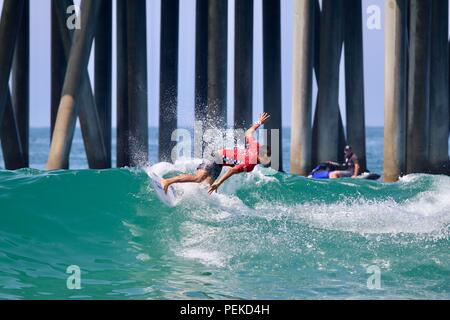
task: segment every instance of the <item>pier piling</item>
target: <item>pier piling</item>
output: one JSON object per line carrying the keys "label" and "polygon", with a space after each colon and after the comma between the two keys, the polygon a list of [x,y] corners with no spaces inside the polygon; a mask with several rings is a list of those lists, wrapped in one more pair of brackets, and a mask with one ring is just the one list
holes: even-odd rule
{"label": "pier piling", "polygon": [[317,161],[320,163],[340,158],[343,150],[339,150],[339,105],[338,101],[339,97],[339,67],[341,58],[342,44],[342,0],[323,0],[322,5],[320,43],[320,72],[317,114]]}
{"label": "pier piling", "polygon": [[431,22],[431,5],[432,1],[424,0],[410,0],[410,7],[409,55],[408,89],[407,120],[407,173],[418,173],[427,171],[429,166],[428,158],[429,126],[429,98],[430,76],[430,56]]}
{"label": "pier piling", "polygon": [[17,127],[17,123],[14,111],[10,92],[8,87],[6,94],[6,102],[5,109],[3,115],[2,121],[0,123],[0,136],[1,144],[5,166],[6,170],[14,170],[26,167],[25,159],[23,153],[19,132]]}
{"label": "pier piling", "polygon": [[[51,96],[50,119],[50,142],[52,139],[58,110],[61,97],[62,88],[64,83],[64,79],[67,67],[67,61],[61,35],[58,18],[58,0],[52,0],[51,3]],[[68,168],[68,162],[63,166]]]}
{"label": "pier piling", "polygon": [[[264,127],[269,130],[268,135],[267,144],[272,147],[272,159],[277,159],[278,163],[272,162],[272,169],[283,171],[282,161],[283,163],[282,152],[282,95],[281,88],[282,84],[281,75],[281,21],[280,0],[263,0],[263,83],[264,111],[271,114],[271,119]],[[272,136],[270,130],[280,130],[277,139],[278,144],[272,142]],[[273,150],[278,149],[278,153],[276,156]]]}
{"label": "pier piling", "polygon": [[235,77],[234,116],[234,123],[236,128],[242,129],[246,129],[252,124],[253,120],[253,45],[254,4],[253,0],[236,0],[235,5]]}
{"label": "pier piling", "polygon": [[364,73],[362,21],[362,4],[361,0],[344,0],[344,10],[345,14],[344,25],[345,72],[346,96],[346,135],[347,143],[352,146],[353,151],[357,154],[362,171],[366,171],[366,156],[365,113],[364,90]]}
{"label": "pier piling", "polygon": [[407,77],[407,0],[386,0],[385,7],[385,116],[384,139],[384,180],[387,182],[397,181],[400,176],[405,173],[406,167],[406,129]]}
{"label": "pier piling", "polygon": [[167,0],[161,2],[161,39],[160,48],[161,52],[160,73],[160,95],[159,118],[159,161],[171,161],[171,152],[177,142],[172,141],[172,134],[177,128],[177,122],[178,70],[178,48],[179,26],[179,0]]}
{"label": "pier piling", "polygon": [[227,32],[228,24],[228,0],[208,0],[208,35],[207,78],[207,127],[222,128],[226,128],[227,116],[227,52],[228,36]]}
{"label": "pier piling", "polygon": [[112,1],[108,0],[99,0],[101,3],[95,38],[95,52],[94,73],[95,103],[98,113],[103,141],[106,153],[106,167],[110,168],[112,164],[111,156],[112,120],[112,32]]}
{"label": "pier piling", "polygon": [[147,82],[147,43],[141,39],[146,39],[146,0],[140,0],[129,1],[123,0],[117,0],[117,7],[117,163],[117,167],[134,166],[146,163],[148,159],[148,123]]}
{"label": "pier piling", "polygon": [[205,126],[206,118],[207,94],[208,89],[207,84],[207,74],[208,67],[207,63],[208,49],[208,0],[196,0],[196,37],[195,62],[195,120]]}
{"label": "pier piling", "polygon": [[291,134],[291,173],[307,176],[312,168],[312,83],[314,47],[314,1],[301,1],[297,0],[295,3],[294,14],[294,41],[293,66],[292,99]]}
{"label": "pier piling", "polygon": [[448,168],[445,167],[448,162],[449,156],[448,142],[449,132],[449,54],[448,37],[449,5],[447,0],[433,0],[432,4],[431,47],[430,82],[430,113],[429,152],[429,159],[431,172],[438,173],[448,172]]}
{"label": "pier piling", "polygon": [[30,42],[30,28],[29,24],[30,12],[30,4],[29,0],[25,0],[24,3],[20,27],[16,43],[16,46],[13,60],[12,75],[12,98],[12,104],[16,121],[17,128],[19,135],[22,152],[23,162],[20,166],[22,168],[29,166],[29,90],[29,58],[30,54],[29,50]]}
{"label": "pier piling", "polygon": [[[15,50],[21,24],[25,2],[24,0],[5,0],[3,4],[3,8],[0,21],[0,41],[2,48],[0,51],[0,136],[5,164],[6,169],[18,169],[26,166],[25,159],[22,146],[20,133],[17,127],[17,121],[13,105],[9,85],[11,70],[13,63]],[[26,113],[20,115],[26,117]]]}
{"label": "pier piling", "polygon": [[128,86],[129,112],[129,138],[130,166],[136,166],[146,164],[148,160],[148,104],[147,100],[148,96],[147,73],[147,42],[141,39],[147,39],[147,32],[146,25],[147,21],[146,12],[146,0],[135,0],[133,1],[127,1],[127,42]]}
{"label": "pier piling", "polygon": [[[102,130],[89,75],[87,69],[87,64],[83,70],[77,70],[78,74],[73,75],[81,78],[70,78],[71,73],[68,67],[68,62],[73,52],[73,45],[76,40],[76,33],[68,28],[66,24],[66,8],[74,4],[72,0],[57,0],[55,3],[55,13],[59,28],[62,47],[64,54],[62,67],[66,69],[63,87],[61,94],[61,101],[65,94],[65,90],[70,90],[68,94],[76,90],[72,112],[65,114],[76,117],[70,120],[70,126],[75,125],[77,116],[79,116],[80,124],[89,167],[95,169],[99,169],[108,168],[107,154],[102,134]],[[70,147],[72,142],[73,130],[69,128],[67,132],[71,132],[72,137],[68,138],[64,147],[70,154]],[[67,154],[61,161],[59,169],[68,168],[69,157]],[[59,102],[57,118],[60,112],[61,102]],[[69,81],[81,81],[78,85]],[[89,59],[90,52],[90,48],[87,54]],[[59,130],[64,127],[60,125]],[[80,55],[86,53],[76,53]],[[70,105],[66,104],[66,108]],[[55,129],[57,128],[55,122]]]}
{"label": "pier piling", "polygon": [[[77,106],[84,76],[86,72],[91,50],[101,2],[93,0],[83,0],[81,4],[81,28],[75,31],[70,56],[68,60],[67,69],[62,92],[62,96],[58,110],[47,166],[47,170],[63,169],[67,163],[69,158],[72,140],[73,138],[78,110]],[[105,150],[102,139],[91,140],[98,143],[100,147],[96,151],[100,154],[99,161],[99,167],[106,167],[100,162],[105,160]],[[95,121],[98,125],[98,116],[97,119],[90,117],[86,121]],[[98,163],[94,163],[89,167],[96,167]],[[100,128],[97,126],[96,131],[101,133]]]}
{"label": "pier piling", "polygon": [[9,86],[9,82],[13,61],[14,53],[19,32],[24,4],[24,0],[4,0],[3,7],[0,23],[0,41],[2,48],[0,51],[0,121],[3,117],[3,115],[7,102],[7,95],[10,95]]}

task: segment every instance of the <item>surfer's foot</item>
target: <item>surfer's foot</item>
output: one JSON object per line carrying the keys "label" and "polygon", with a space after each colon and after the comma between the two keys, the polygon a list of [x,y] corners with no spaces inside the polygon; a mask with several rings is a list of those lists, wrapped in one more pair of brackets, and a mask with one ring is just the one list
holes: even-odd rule
{"label": "surfer's foot", "polygon": [[161,179],[161,184],[165,193],[167,194],[169,186],[170,186],[169,182],[165,179]]}

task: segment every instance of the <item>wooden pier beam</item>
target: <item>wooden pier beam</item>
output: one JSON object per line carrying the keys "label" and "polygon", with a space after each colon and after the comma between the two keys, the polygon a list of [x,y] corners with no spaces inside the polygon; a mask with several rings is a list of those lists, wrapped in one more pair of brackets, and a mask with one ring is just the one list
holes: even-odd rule
{"label": "wooden pier beam", "polygon": [[429,156],[430,168],[433,173],[444,173],[448,172],[447,166],[449,158],[448,140],[449,134],[449,51],[448,41],[449,5],[447,0],[433,0],[432,4],[431,49],[430,80],[430,117]]}
{"label": "wooden pier beam", "polygon": [[431,5],[432,1],[426,0],[410,0],[410,42],[408,84],[407,139],[407,173],[420,173],[428,171],[429,165],[429,98],[430,76]]}
{"label": "wooden pier beam", "polygon": [[[60,103],[47,165],[47,170],[63,169],[69,158],[70,152],[76,121],[76,117],[78,112],[77,107],[79,100],[83,80],[88,64],[101,2],[93,0],[83,0],[81,4],[81,28],[75,31],[72,47],[69,60]],[[103,139],[90,139],[94,143],[98,143],[98,149],[100,155],[98,159],[99,163],[99,167],[105,167],[104,161],[106,160]],[[101,132],[98,126],[96,131]]]}
{"label": "wooden pier beam", "polygon": [[23,160],[22,167],[29,167],[29,79],[29,67],[30,27],[29,23],[30,13],[30,4],[29,0],[25,0],[22,15],[21,22],[14,55],[12,71],[12,104],[13,108],[21,144]]}
{"label": "wooden pier beam", "polygon": [[386,0],[385,5],[385,96],[385,117],[384,140],[384,180],[387,182],[395,182],[406,170],[406,135],[407,69],[407,33],[408,27],[407,22],[408,16],[407,11],[408,9],[406,0]]}
{"label": "wooden pier beam", "polygon": [[236,128],[245,129],[251,125],[253,120],[253,42],[254,4],[253,0],[236,0],[235,5],[235,85],[234,108],[234,123]]}
{"label": "wooden pier beam", "polygon": [[171,156],[172,150],[177,143],[171,139],[173,131],[177,129],[178,73],[179,12],[179,0],[166,0],[161,2],[161,42],[160,49],[161,53],[160,74],[160,90],[159,125],[159,161],[171,161]]}
{"label": "wooden pier beam", "polygon": [[227,32],[228,22],[228,0],[208,0],[208,40],[207,73],[207,128],[225,128],[227,121],[227,50],[228,36]]}
{"label": "wooden pier beam", "polygon": [[344,0],[344,12],[345,16],[344,21],[345,74],[346,90],[346,114],[347,124],[346,128],[347,134],[347,143],[352,146],[353,151],[357,154],[362,171],[366,171],[366,150],[365,117],[364,84],[363,38],[362,30],[363,26],[362,17],[362,5],[361,0]]}
{"label": "wooden pier beam", "polygon": [[322,5],[320,43],[320,56],[319,85],[317,113],[317,162],[325,162],[335,159],[339,159],[342,152],[339,145],[339,134],[340,130],[339,121],[339,69],[341,57],[342,45],[342,0],[323,0]]}
{"label": "wooden pier beam", "polygon": [[291,173],[307,176],[312,168],[312,84],[314,45],[314,1],[308,1],[296,0],[294,11],[294,45],[292,95],[291,140]]}
{"label": "wooden pier beam", "polygon": [[112,129],[112,41],[112,0],[100,0],[101,4],[98,20],[95,38],[95,61],[94,65],[95,71],[95,82],[94,86],[95,90],[95,103],[97,108],[103,140],[106,151],[106,164],[109,169],[112,163],[111,157]]}
{"label": "wooden pier beam", "polygon": [[[264,126],[268,130],[268,145],[272,147],[272,159],[278,158],[278,163],[272,162],[272,168],[283,172],[282,143],[282,117],[281,60],[281,15],[280,0],[263,0],[263,83],[264,111],[271,114],[271,120]],[[279,130],[278,141],[272,141],[271,134],[271,130]]]}

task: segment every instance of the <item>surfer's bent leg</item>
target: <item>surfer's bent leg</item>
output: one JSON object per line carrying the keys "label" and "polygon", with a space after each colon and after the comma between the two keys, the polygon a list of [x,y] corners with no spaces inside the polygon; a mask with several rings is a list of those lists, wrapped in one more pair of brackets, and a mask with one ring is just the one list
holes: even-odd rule
{"label": "surfer's bent leg", "polygon": [[330,179],[336,179],[350,177],[352,176],[352,172],[350,171],[334,171],[330,173]]}
{"label": "surfer's bent leg", "polygon": [[195,175],[185,174],[168,179],[162,179],[161,182],[164,192],[166,192],[167,193],[169,186],[176,183],[200,183],[207,179],[209,176],[208,172],[204,170],[197,170],[196,174]]}

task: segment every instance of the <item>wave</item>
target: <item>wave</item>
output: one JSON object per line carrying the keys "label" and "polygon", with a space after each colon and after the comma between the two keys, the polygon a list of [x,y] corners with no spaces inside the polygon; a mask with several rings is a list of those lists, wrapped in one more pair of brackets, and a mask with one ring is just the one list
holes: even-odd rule
{"label": "wave", "polygon": [[[47,283],[49,278],[65,279],[65,266],[75,264],[84,266],[97,289],[88,291],[91,297],[133,296],[162,298],[185,297],[188,291],[191,297],[204,297],[199,290],[207,281],[217,294],[241,298],[271,298],[313,297],[318,294],[317,287],[306,285],[303,276],[318,277],[329,284],[337,277],[341,282],[354,283],[349,275],[354,274],[364,277],[366,266],[376,264],[397,275],[390,281],[393,287],[402,287],[396,282],[418,274],[438,274],[450,271],[448,256],[450,216],[450,178],[445,176],[415,175],[407,176],[397,183],[389,184],[360,180],[318,181],[257,168],[254,172],[233,177],[216,195],[208,195],[206,186],[191,184],[174,186],[181,202],[174,208],[169,208],[160,203],[151,186],[147,172],[149,168],[134,169],[90,170],[45,172],[31,169],[0,172],[0,289],[0,297],[14,298],[18,288],[28,297],[42,297],[46,290],[38,289],[40,281]],[[194,171],[199,162],[195,161],[180,161],[175,164],[159,164],[151,168],[161,175],[171,176],[181,172]],[[273,293],[267,297],[264,293],[262,284],[256,286],[249,281],[255,277],[266,280]],[[364,283],[340,290],[338,296],[358,295]],[[293,279],[302,283],[308,292],[300,292],[293,287]],[[69,292],[59,291],[57,297],[71,296]],[[1,279],[15,279],[7,285]],[[131,279],[132,283],[122,282],[122,278]],[[398,290],[397,296],[406,296]]]}

